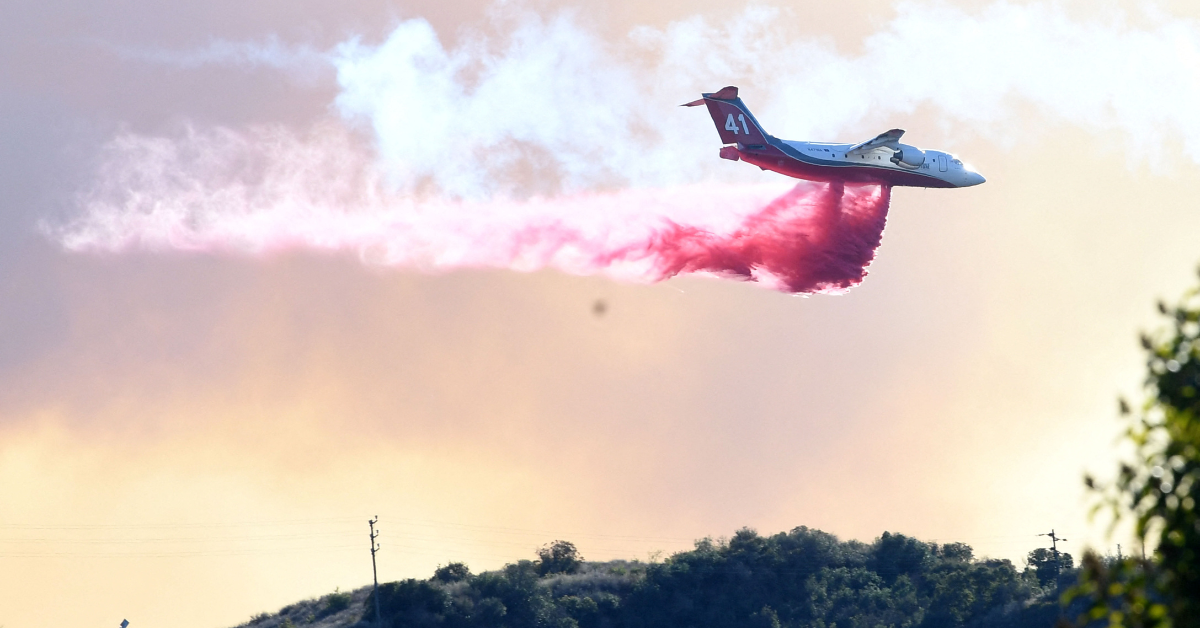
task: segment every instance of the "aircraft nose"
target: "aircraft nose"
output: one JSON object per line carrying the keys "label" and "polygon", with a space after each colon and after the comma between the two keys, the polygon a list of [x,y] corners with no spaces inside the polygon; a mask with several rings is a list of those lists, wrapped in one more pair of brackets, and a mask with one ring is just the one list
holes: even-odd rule
{"label": "aircraft nose", "polygon": [[965,182],[964,187],[974,186],[986,182],[986,180],[983,176],[976,172],[965,172]]}

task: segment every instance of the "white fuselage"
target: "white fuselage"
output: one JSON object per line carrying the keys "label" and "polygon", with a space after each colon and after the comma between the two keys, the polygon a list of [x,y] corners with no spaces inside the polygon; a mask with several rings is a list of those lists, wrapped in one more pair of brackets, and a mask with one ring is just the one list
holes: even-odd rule
{"label": "white fuselage", "polygon": [[863,153],[851,155],[846,152],[854,146],[850,144],[778,140],[782,145],[799,154],[794,156],[814,166],[831,168],[835,170],[847,169],[857,171],[868,176],[877,175],[882,179],[889,179],[903,172],[942,181],[949,187],[966,187],[983,183],[985,179],[972,168],[953,155],[936,150],[920,150],[923,157],[917,165],[893,160],[894,151],[886,147],[879,147]]}

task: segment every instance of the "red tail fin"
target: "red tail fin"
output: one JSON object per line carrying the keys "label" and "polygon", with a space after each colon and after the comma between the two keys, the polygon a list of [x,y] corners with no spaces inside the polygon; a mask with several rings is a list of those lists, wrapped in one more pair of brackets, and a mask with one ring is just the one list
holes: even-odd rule
{"label": "red tail fin", "polygon": [[705,93],[701,99],[685,104],[684,106],[706,105],[712,117],[723,144],[766,145],[769,137],[738,96],[738,87],[728,86],[714,93]]}

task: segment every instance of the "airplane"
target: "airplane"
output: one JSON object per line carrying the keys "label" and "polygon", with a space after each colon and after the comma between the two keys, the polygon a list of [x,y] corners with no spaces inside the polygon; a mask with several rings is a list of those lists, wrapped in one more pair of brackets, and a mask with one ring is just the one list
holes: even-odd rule
{"label": "airplane", "polygon": [[742,161],[795,178],[816,181],[838,181],[872,183],[884,185],[935,188],[954,188],[974,186],[985,182],[985,178],[952,154],[931,150],[924,150],[898,142],[905,130],[893,129],[858,144],[844,144],[780,140],[766,133],[739,97],[737,87],[729,86],[714,93],[703,93],[701,99],[681,105],[688,107],[706,105],[723,143],[718,156],[735,161]]}

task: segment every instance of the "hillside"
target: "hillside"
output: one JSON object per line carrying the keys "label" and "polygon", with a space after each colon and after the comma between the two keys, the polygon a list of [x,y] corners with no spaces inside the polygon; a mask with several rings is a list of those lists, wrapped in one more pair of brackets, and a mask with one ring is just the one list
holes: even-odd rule
{"label": "hillside", "polygon": [[[871,544],[840,540],[830,534],[802,527],[767,537],[745,528],[728,539],[702,539],[692,551],[679,552],[660,564],[631,561],[585,562],[571,543],[557,541],[540,549],[536,560],[520,561],[495,571],[473,574],[460,562],[441,567],[430,578],[380,584],[380,603],[386,626],[466,628],[634,628],[703,626],[707,627],[920,628],[978,627],[983,628],[1050,628],[1059,616],[1054,581],[1073,578],[1073,573],[1057,573],[1057,566],[1035,561],[1020,571],[1007,560],[976,559],[968,545],[925,543],[904,535],[885,533]],[[366,627],[374,614],[370,587],[291,604],[275,614],[258,615],[238,628],[319,628]]]}
{"label": "hillside", "polygon": [[264,613],[256,615],[246,622],[236,628],[289,628],[303,626],[307,628],[344,628],[358,624],[363,613],[364,604],[371,592],[371,587],[367,586],[348,592],[335,592],[327,595],[290,604],[282,608],[276,614]]}

